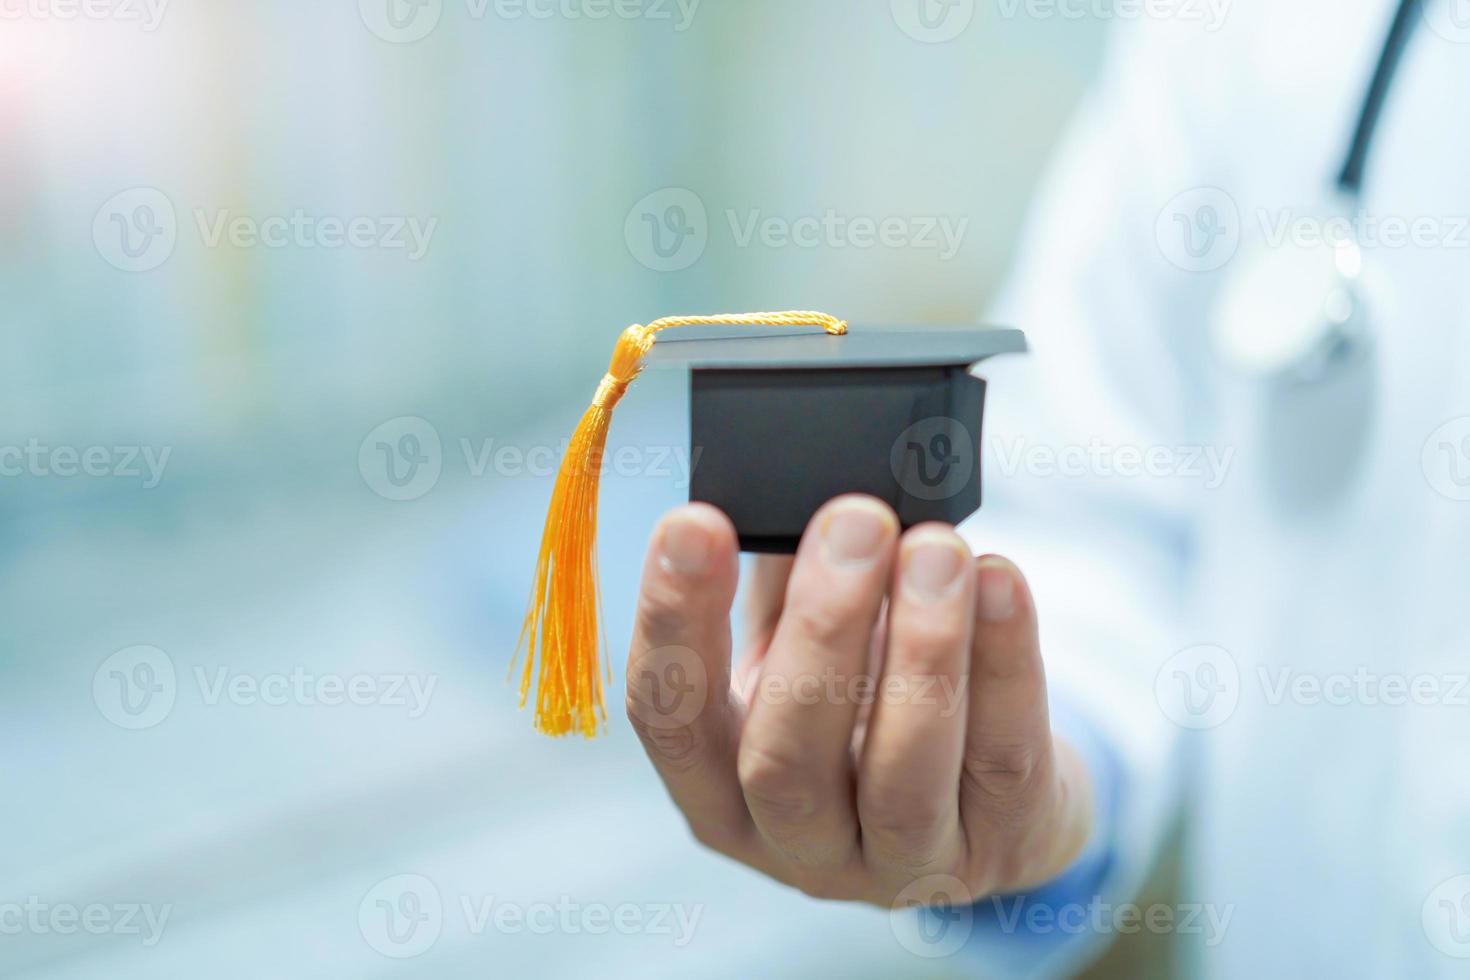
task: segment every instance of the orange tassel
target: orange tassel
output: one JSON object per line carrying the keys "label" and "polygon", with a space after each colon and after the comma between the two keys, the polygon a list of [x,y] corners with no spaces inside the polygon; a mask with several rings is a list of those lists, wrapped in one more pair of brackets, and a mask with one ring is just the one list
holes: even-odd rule
{"label": "orange tassel", "polygon": [[845,334],[847,323],[820,312],[791,312],[666,318],[627,328],[618,340],[607,372],[569,442],[552,493],[536,567],[535,582],[516,651],[526,650],[519,686],[520,706],[526,706],[537,659],[535,728],[551,737],[577,733],[592,739],[605,721],[604,685],[612,680],[606,667],[599,671],[599,650],[606,644],[599,627],[600,595],[596,565],[596,538],[599,479],[612,411],[638,373],[659,332],[672,327],[701,325],[820,326],[829,334]]}

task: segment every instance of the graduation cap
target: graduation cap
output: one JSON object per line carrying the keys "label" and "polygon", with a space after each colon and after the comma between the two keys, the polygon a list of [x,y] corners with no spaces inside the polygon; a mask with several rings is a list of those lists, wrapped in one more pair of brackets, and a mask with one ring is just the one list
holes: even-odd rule
{"label": "graduation cap", "polygon": [[[960,522],[980,506],[980,432],[986,383],[968,370],[988,357],[1027,349],[1020,330],[979,327],[926,328],[856,327],[823,313],[795,312],[665,318],[626,329],[617,343],[608,371],[570,441],[553,490],[519,646],[527,648],[520,681],[520,704],[527,703],[539,648],[535,725],[543,734],[594,737],[603,718],[604,671],[598,669],[600,604],[595,559],[598,481],[612,410],[644,366],[688,369],[690,377],[691,500],[710,503],[729,515],[744,551],[793,553],[808,522],[825,501],[846,493],[867,493],[892,505],[904,529],[926,521]],[[658,340],[660,332],[677,327],[698,328]]]}

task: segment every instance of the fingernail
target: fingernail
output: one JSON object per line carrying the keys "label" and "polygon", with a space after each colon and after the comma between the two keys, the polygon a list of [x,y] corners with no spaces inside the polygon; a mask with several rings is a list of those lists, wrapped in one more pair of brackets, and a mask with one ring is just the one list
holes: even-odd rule
{"label": "fingernail", "polygon": [[687,575],[701,574],[708,567],[711,550],[711,542],[709,533],[697,521],[681,518],[674,518],[665,525],[662,536],[660,562],[666,571]]}
{"label": "fingernail", "polygon": [[924,601],[939,600],[952,592],[970,558],[968,551],[951,534],[935,531],[912,536],[905,544],[901,580],[903,587]]}
{"label": "fingernail", "polygon": [[977,588],[978,594],[977,604],[980,617],[986,621],[999,623],[1009,620],[1016,610],[1016,592],[1015,577],[1008,563],[998,559],[983,559],[979,565]]}
{"label": "fingernail", "polygon": [[878,555],[895,526],[895,519],[880,504],[861,498],[852,498],[833,505],[826,513],[822,529],[823,541],[828,558],[838,563],[859,563],[872,560]]}

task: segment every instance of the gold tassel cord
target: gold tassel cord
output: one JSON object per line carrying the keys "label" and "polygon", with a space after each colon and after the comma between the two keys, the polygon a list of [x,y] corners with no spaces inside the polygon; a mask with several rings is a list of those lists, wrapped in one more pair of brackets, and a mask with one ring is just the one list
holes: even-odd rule
{"label": "gold tassel cord", "polygon": [[660,331],[678,327],[710,325],[735,326],[819,326],[830,335],[846,334],[847,322],[813,310],[791,312],[671,317],[628,327],[619,338],[606,373],[570,441],[553,489],[536,565],[534,585],[517,646],[517,658],[525,650],[519,686],[520,706],[525,707],[534,679],[536,688],[535,728],[545,735],[560,736],[576,733],[594,738],[605,721],[604,684],[610,682],[610,670],[599,670],[599,652],[607,644],[600,632],[600,594],[596,563],[596,538],[599,479],[612,412],[640,371]]}

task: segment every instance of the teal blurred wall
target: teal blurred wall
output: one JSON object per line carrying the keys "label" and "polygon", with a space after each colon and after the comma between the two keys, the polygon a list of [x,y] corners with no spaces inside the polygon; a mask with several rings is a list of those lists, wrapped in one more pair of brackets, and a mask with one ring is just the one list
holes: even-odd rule
{"label": "teal blurred wall", "polygon": [[[278,482],[335,462],[323,446],[347,446],[380,419],[414,412],[477,431],[509,433],[550,411],[566,416],[598,374],[615,333],[627,323],[673,312],[819,306],[856,320],[930,321],[974,318],[1001,275],[1035,175],[1097,57],[1098,22],[1004,16],[1005,5],[981,5],[963,34],[945,44],[922,43],[905,33],[887,1],[703,0],[688,21],[671,1],[668,19],[507,18],[471,0],[443,4],[432,32],[415,43],[390,43],[368,29],[372,2],[211,4],[173,0],[155,29],[127,21],[8,20],[0,34],[0,308],[7,354],[0,362],[0,433],[10,440],[137,438],[177,445],[198,463],[190,472]],[[410,216],[437,223],[427,255],[415,262],[399,250],[207,246],[196,216],[226,210],[258,220],[299,209],[315,217]],[[954,256],[923,248],[741,245],[729,218],[823,216],[829,209],[842,219],[940,216],[967,226]],[[162,190],[177,211],[178,241],[167,261],[151,272],[125,273],[103,261],[93,240],[93,219],[114,194],[139,186]],[[663,273],[640,264],[623,233],[634,203],[666,186],[691,189],[707,208],[708,247],[692,267]],[[15,501],[54,485],[6,487]]]}
{"label": "teal blurred wall", "polygon": [[[145,902],[174,910],[166,940],[146,949],[126,937],[27,933],[0,942],[0,976],[32,978],[215,976],[661,976],[948,976],[957,966],[907,956],[881,912],[813,902],[697,849],[626,726],[614,681],[607,739],[579,746],[537,738],[505,679],[528,587],[550,476],[484,465],[486,449],[546,450],[571,431],[623,326],[669,313],[818,307],[858,321],[954,321],[977,317],[1004,273],[1034,181],[1096,62],[1104,25],[996,3],[922,1],[957,18],[924,26],[917,0],[702,0],[682,31],[673,0],[614,0],[620,10],[672,12],[674,20],[572,17],[609,0],[87,0],[103,16],[59,17],[69,0],[0,0],[0,740],[7,748],[0,786],[0,900]],[[365,922],[381,889],[408,871],[430,877],[447,897],[499,895],[511,903],[677,901],[707,910],[696,944],[671,951],[659,936],[469,935],[459,922],[421,960],[386,960]],[[650,469],[604,480],[600,547],[611,657],[619,665],[644,537],[685,486]],[[208,696],[216,675],[262,684],[303,673],[320,679],[409,677],[435,684],[431,710]],[[677,382],[649,374],[621,409],[612,444],[680,446]],[[406,492],[389,479],[429,434],[442,445]],[[143,461],[127,453],[168,454],[156,484],[119,472]],[[103,475],[77,475],[78,458],[96,451]],[[160,11],[156,24],[127,19],[124,12]],[[553,17],[508,16],[528,3]]]}

